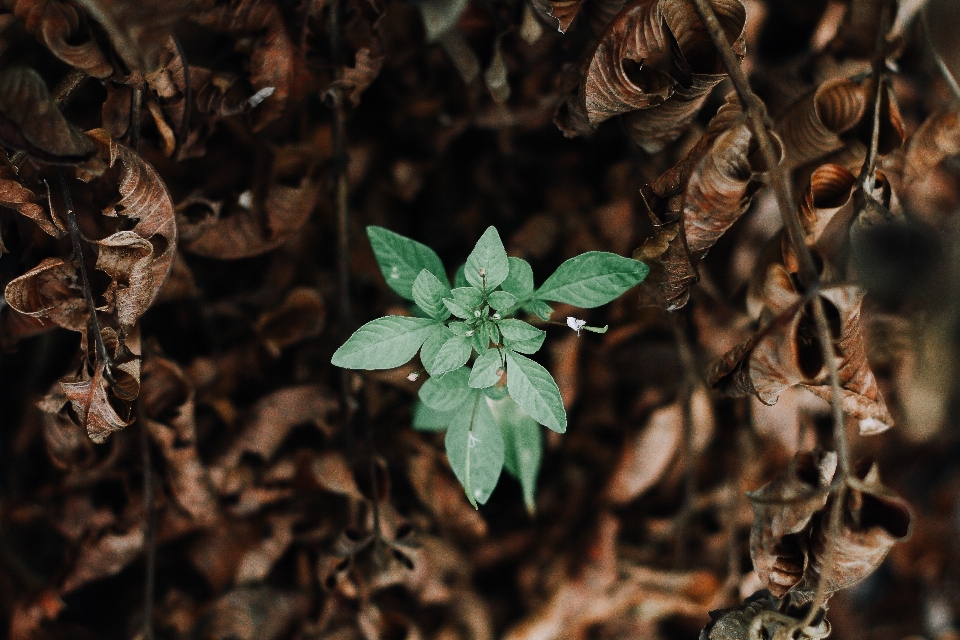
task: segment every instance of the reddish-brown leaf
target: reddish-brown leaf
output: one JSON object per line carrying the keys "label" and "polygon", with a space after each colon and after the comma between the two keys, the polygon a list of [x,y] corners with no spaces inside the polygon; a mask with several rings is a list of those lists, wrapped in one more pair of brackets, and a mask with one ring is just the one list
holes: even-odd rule
{"label": "reddish-brown leaf", "polygon": [[25,29],[62,61],[69,65],[80,69],[89,75],[102,79],[110,76],[114,70],[106,55],[90,32],[78,9],[70,3],[59,0],[7,0],[6,4],[23,24]]}
{"label": "reddish-brown leaf", "polygon": [[836,78],[823,83],[815,90],[796,102],[778,119],[776,128],[784,143],[784,164],[786,168],[793,168],[824,157],[844,147],[839,135],[854,127],[864,115],[866,104],[866,97],[861,86],[846,78]]}
{"label": "reddish-brown leaf", "polygon": [[33,317],[48,319],[57,325],[75,331],[86,331],[89,312],[78,282],[78,275],[75,265],[58,258],[47,258],[31,270],[8,283],[5,289],[5,297],[10,306],[18,312]]}
{"label": "reddish-brown leaf", "polygon": [[80,130],[65,119],[50,94],[43,80],[36,71],[28,67],[11,67],[0,71],[0,143],[7,147],[25,151],[38,160],[49,164],[74,164],[85,161],[94,155],[96,149]]}
{"label": "reddish-brown leaf", "polygon": [[787,468],[762,488],[747,494],[754,511],[754,521],[750,538],[750,552],[754,567],[762,583],[777,597],[781,597],[802,580],[808,563],[807,536],[801,535],[809,526],[814,515],[826,505],[829,495],[827,489],[831,483],[837,466],[836,454],[827,452],[821,454],[799,453]]}
{"label": "reddish-brown leaf", "polygon": [[[827,508],[812,537],[810,560],[804,579],[807,588],[814,588],[821,580],[829,594],[853,586],[871,574],[881,563],[894,544],[905,541],[911,535],[913,516],[907,503],[880,482],[878,464],[867,461],[859,464],[853,473],[862,483],[851,484],[846,495],[839,536],[832,535],[831,512]],[[825,564],[829,554],[825,548],[829,545],[832,549],[831,563]]]}

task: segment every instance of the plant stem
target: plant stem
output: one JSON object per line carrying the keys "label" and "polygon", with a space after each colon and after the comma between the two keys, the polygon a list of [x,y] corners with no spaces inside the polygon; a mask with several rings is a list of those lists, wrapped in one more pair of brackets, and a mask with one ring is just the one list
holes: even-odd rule
{"label": "plant stem", "polygon": [[[58,168],[58,175],[66,209],[67,224],[73,247],[74,259],[78,262],[84,296],[90,315],[88,325],[87,348],[89,349],[90,339],[94,340],[96,361],[94,369],[103,365],[105,373],[109,374],[111,361],[104,344],[99,321],[82,249],[81,234],[74,209],[71,195],[66,183],[64,169]],[[107,381],[111,381],[110,376]]]}

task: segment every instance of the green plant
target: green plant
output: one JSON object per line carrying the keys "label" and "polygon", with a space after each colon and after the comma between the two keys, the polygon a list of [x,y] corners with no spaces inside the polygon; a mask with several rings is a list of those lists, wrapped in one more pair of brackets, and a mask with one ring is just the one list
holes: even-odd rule
{"label": "green plant", "polygon": [[[527,356],[538,352],[547,333],[513,315],[521,311],[549,322],[552,310],[547,301],[566,303],[583,308],[593,308],[611,301],[644,279],[650,269],[644,263],[607,252],[588,252],[565,261],[539,288],[535,288],[532,267],[521,258],[508,257],[498,233],[492,225],[485,231],[455,277],[452,289],[439,257],[429,247],[380,227],[372,226],[366,229],[379,265],[389,287],[417,305],[421,317],[385,316],[364,324],[333,355],[332,364],[349,369],[388,369],[404,365],[419,352],[424,369],[432,376],[421,386],[413,427],[429,431],[447,430],[445,441],[449,462],[472,504],[485,503],[495,487],[503,466],[521,482],[527,507],[532,512],[534,491],[543,448],[538,423],[562,434],[568,423],[558,387],[548,370]],[[587,327],[583,321],[568,317],[567,327],[602,333],[606,328]]]}

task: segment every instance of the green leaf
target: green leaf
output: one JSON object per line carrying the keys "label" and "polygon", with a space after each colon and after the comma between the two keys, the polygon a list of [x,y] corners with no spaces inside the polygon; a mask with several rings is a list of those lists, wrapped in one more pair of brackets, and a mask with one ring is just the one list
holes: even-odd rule
{"label": "green leaf", "polygon": [[542,459],[542,435],[539,423],[521,410],[512,398],[507,397],[490,403],[491,409],[500,427],[505,445],[504,468],[521,482],[525,504],[529,513],[533,514],[535,510],[535,498],[536,482]]}
{"label": "green leaf", "polygon": [[473,308],[480,306],[483,301],[483,296],[482,291],[471,286],[465,287],[458,287],[451,290],[451,294],[456,301],[468,307]]}
{"label": "green leaf", "polygon": [[423,402],[418,400],[415,405],[412,425],[415,430],[434,432],[445,431],[456,420],[461,418],[465,412],[467,415],[467,421],[469,421],[469,417],[472,412],[472,405],[464,410],[454,410],[446,412],[441,412],[431,408]]}
{"label": "green leaf", "polygon": [[441,260],[433,250],[423,244],[378,226],[367,226],[367,234],[380,269],[389,287],[406,299],[413,300],[412,293],[413,284],[421,270],[425,269],[432,273],[442,282],[448,282]]}
{"label": "green leaf", "polygon": [[545,336],[545,332],[523,321],[516,319],[503,319],[498,324],[499,330],[506,343],[533,339],[539,336]]}
{"label": "green leaf", "polygon": [[481,237],[468,257],[465,267],[465,276],[468,282],[475,287],[482,290],[491,291],[503,282],[509,274],[509,263],[505,249],[497,231],[494,227],[490,226]]}
{"label": "green leaf", "polygon": [[445,320],[451,314],[443,302],[444,297],[449,295],[450,289],[440,280],[427,269],[423,269],[417,277],[412,286],[412,294],[414,302],[425,312],[430,316],[441,321]]}
{"label": "green leaf", "polygon": [[472,393],[468,383],[471,373],[470,369],[465,366],[441,376],[433,376],[424,383],[419,392],[419,398],[429,407],[440,412],[448,412],[454,410],[472,397]]}
{"label": "green leaf", "polygon": [[480,354],[475,361],[468,380],[469,387],[480,389],[494,385],[500,380],[502,373],[502,369],[504,365],[500,351],[495,348],[490,348]]}
{"label": "green leaf", "polygon": [[493,400],[498,400],[508,396],[508,391],[505,385],[495,385],[482,389],[483,394]]}
{"label": "green leaf", "polygon": [[529,313],[537,316],[544,320],[549,320],[553,311],[551,307],[541,300],[534,299],[522,305],[523,310]]}
{"label": "green leaf", "polygon": [[464,322],[455,321],[449,323],[448,327],[455,335],[462,336],[472,329],[470,325]]}
{"label": "green leaf", "polygon": [[467,280],[465,276],[465,264],[459,267],[455,273],[454,282],[454,287],[460,288],[470,286],[470,284]]}
{"label": "green leaf", "polygon": [[592,308],[608,303],[621,295],[630,288],[642,282],[650,270],[645,263],[611,253],[594,251],[585,253],[562,263],[555,273],[547,279],[535,294],[538,299],[561,302],[584,308]]}
{"label": "green leaf", "polygon": [[533,294],[534,288],[534,278],[532,268],[528,262],[520,258],[513,257],[509,257],[509,274],[500,287],[505,291],[514,295],[520,300],[524,300],[528,298]]}
{"label": "green leaf", "polygon": [[507,384],[510,395],[523,411],[542,424],[559,433],[565,432],[567,420],[558,386],[546,369],[531,359],[508,350],[506,354],[507,370]]}
{"label": "green leaf", "polygon": [[448,429],[445,440],[447,454],[451,467],[463,486],[466,494],[471,503],[476,508],[478,503],[482,504],[486,502],[496,485],[504,462],[504,441],[498,424],[494,418],[486,400],[479,392],[475,392],[471,422],[465,426],[456,420]]}
{"label": "green leaf", "polygon": [[441,301],[449,311],[458,318],[465,319],[474,318],[473,310],[459,302],[450,298],[445,298]]}
{"label": "green leaf", "polygon": [[482,323],[474,329],[470,337],[472,347],[477,353],[481,353],[488,349],[490,345],[490,340],[489,327],[488,323]]}
{"label": "green leaf", "polygon": [[488,295],[489,305],[494,309],[501,312],[505,312],[513,308],[518,303],[518,298],[511,293],[504,291],[496,291]]}
{"label": "green leaf", "polygon": [[431,366],[426,369],[431,372],[431,375],[440,376],[457,369],[466,364],[472,353],[472,348],[470,338],[466,336],[452,336],[441,347],[437,353]]}
{"label": "green leaf", "polygon": [[420,352],[421,363],[431,376],[437,375],[433,367],[437,355],[444,343],[456,334],[447,327],[439,325],[436,330],[427,337]]}
{"label": "green leaf", "polygon": [[357,330],[333,355],[330,363],[341,368],[374,370],[395,368],[404,364],[414,357],[427,338],[440,326],[437,321],[432,319],[397,316],[387,316],[367,323]]}
{"label": "green leaf", "polygon": [[515,319],[504,319],[497,324],[502,336],[504,345],[517,352],[528,354],[536,353],[542,345],[546,336],[545,332],[523,321]]}
{"label": "green leaf", "polygon": [[546,334],[542,333],[534,338],[527,340],[510,342],[506,344],[510,349],[519,353],[528,354],[534,354],[542,347]]}

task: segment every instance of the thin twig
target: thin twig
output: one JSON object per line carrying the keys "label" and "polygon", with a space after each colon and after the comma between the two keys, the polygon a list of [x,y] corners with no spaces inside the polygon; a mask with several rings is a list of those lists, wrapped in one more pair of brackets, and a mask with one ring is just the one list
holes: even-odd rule
{"label": "thin twig", "polygon": [[[88,334],[93,333],[92,338],[95,345],[95,353],[96,361],[93,366],[95,370],[102,366],[111,383],[113,378],[109,377],[111,361],[104,342],[82,249],[81,234],[72,201],[71,195],[66,183],[64,168],[58,168],[58,174],[66,209],[67,224],[73,247],[74,259],[78,262],[85,301],[90,314],[90,319],[88,325]],[[88,349],[91,337],[88,335]]]}
{"label": "thin twig", "polygon": [[885,41],[886,26],[889,18],[889,4],[883,2],[878,30],[876,35],[872,68],[874,82],[873,121],[871,140],[867,161],[863,165],[860,176],[860,181],[866,192],[872,193],[875,188],[875,173],[879,152],[879,140],[881,112],[886,79],[885,68],[886,68]]}
{"label": "thin twig", "polygon": [[133,94],[131,102],[130,125],[130,147],[139,153],[140,140],[141,118],[141,111],[143,99],[143,92],[142,88],[138,87],[133,89]]}
{"label": "thin twig", "polygon": [[[84,72],[78,69],[72,69],[69,73],[57,83],[52,92],[52,97],[57,106],[62,110],[69,104],[90,77]],[[19,166],[26,157],[27,152],[21,150],[14,153],[10,158],[10,162],[15,166]]]}
{"label": "thin twig", "polygon": [[925,4],[921,11],[922,31],[936,63],[938,67],[954,94],[955,98],[960,99],[960,85],[949,68],[944,61],[932,39],[928,23],[927,14],[927,8]]}

